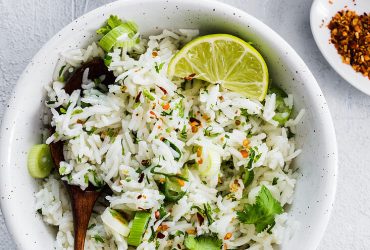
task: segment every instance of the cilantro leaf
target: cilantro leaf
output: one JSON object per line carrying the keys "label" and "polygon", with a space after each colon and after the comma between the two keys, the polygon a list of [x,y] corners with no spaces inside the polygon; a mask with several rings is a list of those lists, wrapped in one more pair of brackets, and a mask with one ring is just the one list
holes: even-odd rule
{"label": "cilantro leaf", "polygon": [[155,63],[155,69],[157,73],[159,73],[163,67],[165,63],[163,62],[159,64],[156,62]]}
{"label": "cilantro leaf", "polygon": [[237,212],[237,216],[239,220],[243,223],[248,224],[254,224],[257,232],[259,233],[261,232],[270,226],[271,229],[275,224],[275,216],[282,213],[284,211],[279,201],[274,198],[268,188],[263,185],[256,199],[256,203],[252,205],[248,204],[245,206],[243,211]]}
{"label": "cilantro leaf", "polygon": [[203,250],[205,249],[210,250],[217,250],[221,249],[222,244],[222,240],[221,240],[215,235],[207,235],[193,236],[187,235],[184,241],[184,244],[187,250]]}
{"label": "cilantro leaf", "polygon": [[91,237],[94,239],[95,239],[96,242],[104,243],[105,242],[103,238],[98,234],[95,235]]}

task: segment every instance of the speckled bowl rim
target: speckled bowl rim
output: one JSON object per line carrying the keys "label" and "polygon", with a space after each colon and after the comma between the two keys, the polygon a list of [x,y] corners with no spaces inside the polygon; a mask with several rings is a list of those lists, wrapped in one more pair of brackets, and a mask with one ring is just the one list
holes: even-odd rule
{"label": "speckled bowl rim", "polygon": [[[187,2],[192,2],[204,6],[211,6],[214,8],[221,9],[230,15],[237,13],[243,18],[247,20],[256,27],[257,30],[263,30],[273,36],[280,49],[289,53],[291,63],[299,65],[304,69],[300,72],[305,80],[311,82],[310,90],[312,95],[316,95],[319,103],[323,103],[323,118],[325,125],[325,138],[331,142],[330,150],[333,154],[330,163],[333,165],[331,171],[334,175],[330,177],[330,193],[328,193],[323,206],[327,210],[321,217],[317,227],[317,231],[312,242],[306,242],[308,249],[316,249],[323,235],[329,220],[335,197],[337,177],[337,147],[334,128],[329,110],[320,88],[312,74],[303,61],[285,40],[263,23],[252,16],[241,10],[220,2],[209,0],[187,0]],[[7,109],[3,121],[1,130],[0,153],[0,163],[2,167],[0,169],[0,185],[1,207],[7,227],[16,244],[20,246],[24,236],[17,233],[19,226],[19,222],[12,214],[12,208],[9,202],[3,198],[9,195],[6,185],[9,181],[4,176],[7,171],[12,171],[7,166],[11,165],[10,160],[11,149],[7,146],[12,140],[15,134],[11,133],[5,129],[12,127],[11,121],[15,118],[9,107]],[[122,5],[126,6],[141,3],[152,3],[153,0],[128,0],[124,1],[118,1],[104,5],[78,18],[79,21],[84,18],[88,19],[98,13],[102,13],[108,10],[112,10]],[[33,61],[40,60],[42,54],[51,49],[51,45],[60,39],[60,34],[74,27],[75,20],[64,28],[46,43],[34,57]],[[12,97],[16,97],[20,91],[22,87],[20,83],[25,80],[27,70],[31,68],[31,62],[22,74],[13,92]],[[11,107],[16,106],[17,102],[15,98],[11,98],[9,103]],[[173,0],[179,4],[183,3],[179,0]],[[157,0],[163,2],[165,0]]]}

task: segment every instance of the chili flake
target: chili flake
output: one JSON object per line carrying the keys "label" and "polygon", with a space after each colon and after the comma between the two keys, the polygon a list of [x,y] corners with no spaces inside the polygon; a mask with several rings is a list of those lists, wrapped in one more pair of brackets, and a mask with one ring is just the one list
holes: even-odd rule
{"label": "chili flake", "polygon": [[240,152],[243,158],[247,158],[249,154],[248,155],[248,151],[243,149],[244,150],[240,150]]}
{"label": "chili flake", "polygon": [[328,25],[328,27],[331,31],[331,35],[330,42],[333,43],[338,52],[342,57],[343,62],[351,65],[354,70],[361,73],[370,79],[370,16],[366,13],[359,15],[354,11],[346,10],[342,10],[337,12]]}

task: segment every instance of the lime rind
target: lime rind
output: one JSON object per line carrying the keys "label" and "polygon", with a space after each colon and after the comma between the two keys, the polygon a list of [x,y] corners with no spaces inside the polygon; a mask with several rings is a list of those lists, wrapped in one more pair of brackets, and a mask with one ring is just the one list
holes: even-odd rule
{"label": "lime rind", "polygon": [[167,72],[170,79],[177,77],[184,78],[189,77],[203,80],[214,84],[218,83],[227,89],[238,92],[248,97],[262,101],[265,97],[267,93],[269,79],[267,66],[261,54],[251,45],[238,37],[226,34],[213,34],[196,38],[184,46],[171,60]]}

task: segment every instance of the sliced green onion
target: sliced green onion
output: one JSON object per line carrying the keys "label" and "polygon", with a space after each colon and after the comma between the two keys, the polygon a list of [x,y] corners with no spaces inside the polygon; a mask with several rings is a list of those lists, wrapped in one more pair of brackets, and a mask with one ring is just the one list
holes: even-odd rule
{"label": "sliced green onion", "polygon": [[49,145],[45,144],[38,144],[33,146],[29,152],[28,156],[28,160],[27,164],[29,173],[33,178],[43,178],[47,177],[50,173],[53,167],[53,162],[50,151]]}
{"label": "sliced green onion", "polygon": [[164,184],[160,184],[159,187],[160,191],[161,190],[165,197],[165,200],[169,202],[175,202],[181,199],[186,193],[186,192],[181,189],[181,186],[179,182],[183,180],[180,179],[175,177],[166,177],[165,180]]}
{"label": "sliced green onion", "polygon": [[[188,181],[188,178],[185,176],[183,176],[179,174],[168,174],[160,172],[155,171],[155,168],[162,167],[159,165],[157,165],[153,167],[150,171],[151,173],[161,175],[168,177],[174,177],[178,179],[185,180],[183,181]],[[188,175],[188,173],[185,174]]]}
{"label": "sliced green onion", "polygon": [[144,97],[145,97],[151,101],[154,101],[155,99],[155,97],[146,89],[144,89],[142,93],[143,93]]}
{"label": "sliced green onion", "polygon": [[147,212],[137,211],[135,215],[130,232],[129,237],[128,235],[127,243],[132,246],[138,246],[141,244],[143,235],[144,234],[151,215],[149,212]]}
{"label": "sliced green onion", "polygon": [[118,41],[119,38],[125,34],[130,35],[128,34],[133,34],[138,30],[136,29],[132,30],[133,26],[132,23],[127,22],[116,27],[111,30],[105,35],[100,39],[99,44],[106,52],[109,52]]}
{"label": "sliced green onion", "polygon": [[130,232],[130,228],[128,227],[128,223],[123,217],[120,213],[115,210],[108,207],[103,213],[101,216],[101,218],[105,226],[109,228],[111,230],[125,237],[127,237],[128,236]]}

